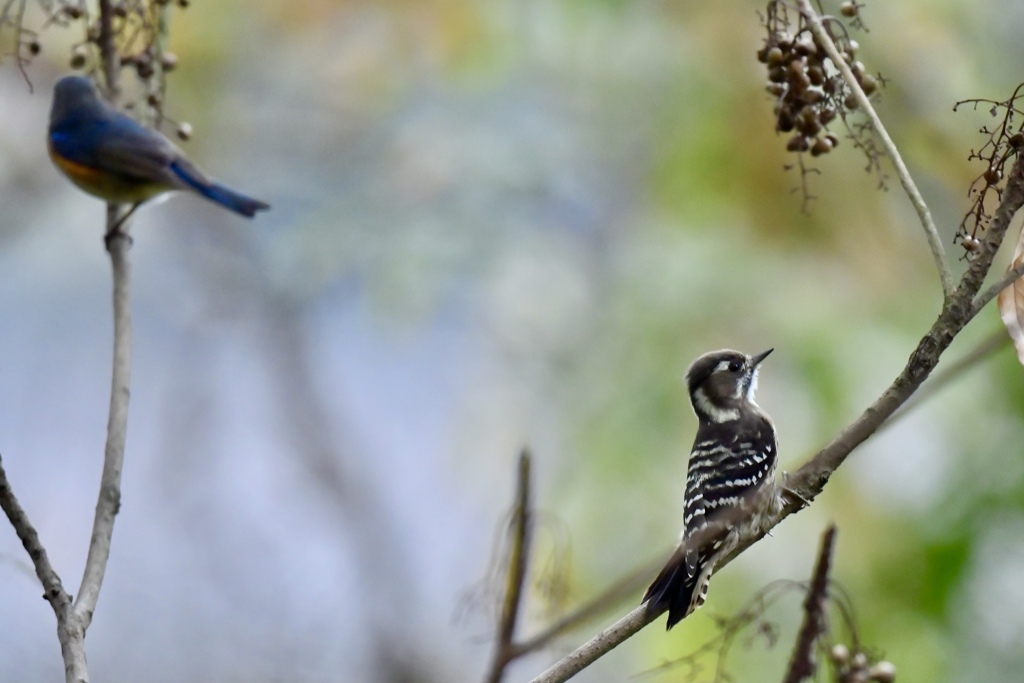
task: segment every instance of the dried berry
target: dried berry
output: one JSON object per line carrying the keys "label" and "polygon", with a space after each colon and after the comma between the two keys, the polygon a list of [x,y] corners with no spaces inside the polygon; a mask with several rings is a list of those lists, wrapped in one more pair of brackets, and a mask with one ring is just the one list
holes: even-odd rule
{"label": "dried berry", "polygon": [[809,144],[807,139],[801,134],[797,134],[791,138],[787,143],[787,150],[793,152],[802,152],[807,151]]}
{"label": "dried berry", "polygon": [[817,157],[829,153],[833,148],[831,141],[826,137],[817,140],[811,148],[811,155]]}
{"label": "dried berry", "polygon": [[178,64],[178,58],[176,54],[171,52],[164,52],[161,57],[161,63],[162,69],[166,72],[174,71]]}
{"label": "dried berry", "polygon": [[876,91],[878,83],[876,78],[868,73],[859,81],[862,89],[866,95],[870,95]]}

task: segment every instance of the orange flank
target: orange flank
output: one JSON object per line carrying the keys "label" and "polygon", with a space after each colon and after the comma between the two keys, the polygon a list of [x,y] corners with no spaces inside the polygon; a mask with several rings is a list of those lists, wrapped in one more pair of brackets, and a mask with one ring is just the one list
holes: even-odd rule
{"label": "orange flank", "polygon": [[152,183],[143,183],[120,177],[70,160],[57,154],[53,148],[52,144],[48,144],[49,155],[57,167],[76,185],[86,192],[106,201],[116,203],[140,203],[168,189]]}

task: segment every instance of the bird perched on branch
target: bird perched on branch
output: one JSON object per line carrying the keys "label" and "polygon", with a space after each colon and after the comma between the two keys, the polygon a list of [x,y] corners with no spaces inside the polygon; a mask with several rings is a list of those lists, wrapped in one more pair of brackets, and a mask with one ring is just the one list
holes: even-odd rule
{"label": "bird perched on branch", "polygon": [[191,163],[180,149],[159,132],[148,128],[116,109],[101,97],[91,80],[81,76],[68,76],[59,80],[55,87],[48,132],[48,149],[53,162],[72,182],[85,191],[108,202],[138,205],[164,192],[182,190],[196,193],[240,215],[252,218],[258,211],[270,209],[268,204],[241,194],[211,180]]}
{"label": "bird perched on branch", "polygon": [[773,423],[754,401],[759,364],[774,350],[770,349],[753,357],[730,349],[704,354],[690,366],[685,377],[693,409],[700,421],[689,460],[684,503],[684,522],[680,546],[644,595],[649,615],[668,609],[668,630],[704,603],[710,575],[720,560],[734,549],[742,537],[759,533],[765,515],[777,510],[781,500],[775,481],[777,442]]}

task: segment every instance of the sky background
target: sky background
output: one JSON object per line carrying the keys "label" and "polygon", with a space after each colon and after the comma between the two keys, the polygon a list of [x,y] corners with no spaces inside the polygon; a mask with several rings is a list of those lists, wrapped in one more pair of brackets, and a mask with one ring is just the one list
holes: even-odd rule
{"label": "sky background", "polygon": [[[914,213],[888,168],[887,192],[847,141],[819,161],[807,214],[765,91],[757,2],[701,3],[605,0],[217,1],[172,11],[170,44],[181,64],[168,80],[166,113],[195,127],[186,151],[205,171],[274,206],[251,223],[189,195],[142,208],[134,220],[134,364],[123,494],[107,577],[87,643],[92,677],[109,682],[479,681],[490,653],[496,597],[490,575],[498,536],[512,500],[516,457],[525,445],[532,449],[539,520],[523,632],[532,633],[632,570],[669,552],[679,532],[685,462],[695,426],[681,378],[692,359],[714,348],[777,349],[762,368],[758,400],[778,425],[783,469],[794,470],[864,409],[893,380],[940,309],[940,284]],[[1002,681],[1018,677],[1024,661],[1024,374],[1007,344],[858,449],[811,508],[787,521],[713,580],[707,606],[669,634],[653,625],[590,668],[578,681],[622,681],[691,650],[764,585],[809,577],[819,535],[830,520],[839,526],[835,573],[856,608],[861,643],[895,663],[901,681]],[[8,58],[0,67],[0,448],[8,475],[69,591],[77,588],[86,553],[105,436],[112,335],[109,264],[102,242],[103,205],[63,179],[45,157],[45,132],[53,81],[65,74],[74,31],[49,28],[26,83]],[[919,1],[868,5],[860,59],[890,80],[878,107],[931,207],[952,260],[962,253],[952,242],[976,168],[966,161],[988,112],[952,112],[957,99],[1007,97],[1021,80],[1020,2]],[[0,524],[0,680],[59,681],[62,667],[52,616],[14,532]],[[780,679],[800,615],[800,595],[792,592],[768,613],[781,629],[778,646],[739,640],[729,669],[739,681]],[[526,680],[638,602],[639,592],[545,651],[513,665],[507,681]],[[993,307],[957,338],[940,369],[1001,329]],[[679,666],[653,680],[686,680]]]}

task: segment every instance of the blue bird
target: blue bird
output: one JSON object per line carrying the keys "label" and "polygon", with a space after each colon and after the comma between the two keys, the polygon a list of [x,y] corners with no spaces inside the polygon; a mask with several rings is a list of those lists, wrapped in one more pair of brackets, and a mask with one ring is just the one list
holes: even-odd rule
{"label": "blue bird", "polygon": [[258,211],[270,209],[268,204],[241,194],[211,180],[187,159],[182,151],[162,134],[146,127],[116,109],[100,96],[91,80],[81,76],[68,76],[59,80],[55,86],[48,133],[48,153],[58,169],[83,190],[108,202],[138,205],[164,192],[180,190],[193,192],[251,219]]}

